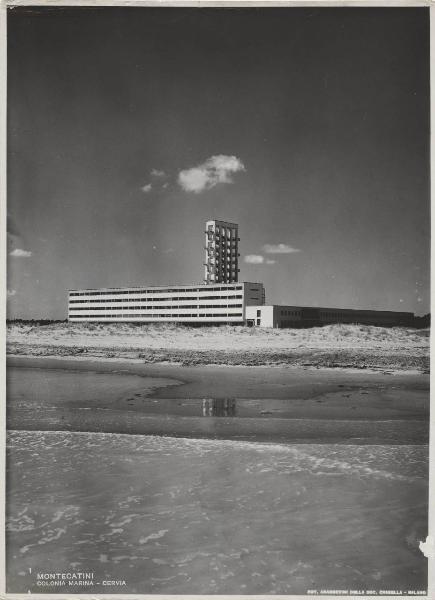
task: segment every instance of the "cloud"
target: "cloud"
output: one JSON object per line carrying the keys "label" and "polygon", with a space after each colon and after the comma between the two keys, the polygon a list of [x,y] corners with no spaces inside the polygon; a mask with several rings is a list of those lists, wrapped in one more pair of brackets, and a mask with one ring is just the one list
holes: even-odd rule
{"label": "cloud", "polygon": [[10,256],[15,257],[21,257],[26,258],[32,256],[32,252],[30,251],[25,250],[17,248],[15,249],[9,253]]}
{"label": "cloud", "polygon": [[244,165],[240,159],[234,156],[222,155],[214,155],[201,164],[196,166],[179,172],[178,178],[178,182],[182,189],[188,192],[192,192],[197,194],[205,190],[210,189],[221,183],[233,183],[232,174],[241,171],[245,171]]}
{"label": "cloud", "polygon": [[153,169],[149,172],[153,182],[147,183],[140,188],[142,192],[147,193],[151,192],[152,190],[157,193],[163,189],[167,188],[169,184],[166,180],[167,178],[165,171],[156,169]]}
{"label": "cloud", "polygon": [[277,244],[265,244],[263,247],[264,252],[271,254],[285,254],[296,253],[301,252],[301,250],[282,243]]}
{"label": "cloud", "polygon": [[252,255],[247,255],[244,257],[244,261],[247,263],[252,264],[263,264],[264,262],[264,256],[251,254]]}
{"label": "cloud", "polygon": [[12,289],[7,289],[7,296],[10,297],[15,296],[16,294],[16,290]]}
{"label": "cloud", "polygon": [[276,260],[268,259],[264,259],[266,258],[262,255],[250,254],[252,255],[246,255],[244,258],[244,262],[250,264],[262,264],[271,265],[276,263]]}
{"label": "cloud", "polygon": [[164,171],[162,170],[155,169],[153,168],[150,173],[152,177],[163,177],[166,175]]}

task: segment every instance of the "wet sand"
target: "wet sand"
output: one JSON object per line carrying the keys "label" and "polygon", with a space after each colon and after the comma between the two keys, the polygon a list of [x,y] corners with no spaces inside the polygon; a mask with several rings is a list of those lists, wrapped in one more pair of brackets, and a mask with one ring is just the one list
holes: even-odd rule
{"label": "wet sand", "polygon": [[[185,367],[71,360],[11,358],[8,362],[8,429],[91,431],[266,441],[316,442],[421,444],[428,442],[429,377],[423,374],[362,372],[290,368]],[[25,395],[30,385],[32,390],[31,401]]]}

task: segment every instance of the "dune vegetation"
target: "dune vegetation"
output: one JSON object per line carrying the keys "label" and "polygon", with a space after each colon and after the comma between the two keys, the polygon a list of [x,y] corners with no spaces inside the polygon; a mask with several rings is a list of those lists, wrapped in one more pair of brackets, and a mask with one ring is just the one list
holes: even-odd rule
{"label": "dune vegetation", "polygon": [[213,327],[189,327],[172,324],[94,323],[59,323],[43,324],[12,322],[7,326],[7,344],[9,354],[37,356],[80,356],[97,359],[114,358],[137,360],[144,362],[168,362],[189,365],[198,364],[253,365],[293,365],[317,367],[336,367],[390,369],[416,369],[427,372],[429,366],[429,329],[388,328],[360,325],[345,325],[341,324],[305,329],[270,329],[227,326]]}

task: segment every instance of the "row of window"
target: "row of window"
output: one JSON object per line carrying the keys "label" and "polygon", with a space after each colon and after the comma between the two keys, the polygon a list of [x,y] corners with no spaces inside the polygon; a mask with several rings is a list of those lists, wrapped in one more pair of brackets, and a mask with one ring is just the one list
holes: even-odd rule
{"label": "row of window", "polygon": [[[111,303],[121,303],[146,302],[178,301],[182,300],[186,301],[193,300],[198,300],[198,296],[186,297],[174,297],[152,298],[143,297],[135,298],[124,298],[94,299],[74,300],[70,300],[70,304],[87,303],[96,303],[100,304]],[[216,298],[221,298],[221,296],[216,296]],[[225,296],[226,298],[230,296]]]}
{"label": "row of window", "polygon": [[320,312],[320,317],[326,317],[335,318],[339,317],[344,318],[355,318],[356,316],[360,319],[373,319],[374,317],[388,320],[392,319],[396,319],[398,317],[395,315],[382,314],[379,312],[375,312],[366,314],[356,311],[354,312],[345,313],[331,312],[333,313],[327,312]]}
{"label": "row of window", "polygon": [[208,249],[208,253],[209,257],[215,257],[218,259],[226,260],[230,260],[237,261],[238,256],[239,258],[239,253],[235,252],[230,249],[227,249],[227,251],[223,250],[221,253],[218,249],[210,248],[212,249]]}
{"label": "row of window", "polygon": [[160,302],[167,301],[165,302],[178,301],[188,301],[217,300],[222,299],[226,300],[233,299],[241,299],[244,297],[240,294],[230,294],[223,296],[208,296],[176,297],[152,298],[141,297],[143,298],[123,299],[102,299],[94,300],[90,299],[76,300],[69,300],[70,305],[76,304],[91,303],[103,304],[110,303],[122,303],[122,304],[134,302]]}
{"label": "row of window", "polygon": [[336,321],[337,320],[346,321],[351,323],[360,322],[362,323],[366,321],[370,324],[374,323],[374,318],[378,322],[388,323],[391,322],[397,322],[397,317],[388,316],[380,315],[370,315],[348,314],[334,314],[329,316],[320,314],[321,319]]}
{"label": "row of window", "polygon": [[230,277],[223,274],[208,273],[208,280],[210,281],[221,280],[225,280],[229,282],[235,281],[236,279],[236,277],[234,276]]}
{"label": "row of window", "polygon": [[147,314],[125,313],[126,314],[90,315],[92,314],[82,315],[76,315],[68,317],[72,320],[83,319],[94,319],[98,317],[99,319],[106,318],[110,319],[117,318],[127,318],[131,317],[152,319],[157,318],[205,318],[214,317],[223,318],[232,317],[230,318],[238,317],[243,318],[243,313],[204,313],[198,314],[194,313],[190,314],[157,314],[151,315]]}
{"label": "row of window", "polygon": [[238,273],[238,269],[237,271],[224,270],[226,269],[219,267],[219,265],[213,266],[215,265],[207,265],[206,269],[207,269],[208,272],[213,273],[218,273],[224,276],[235,278],[236,276],[236,272]]}
{"label": "row of window", "polygon": [[231,243],[231,245],[229,241],[226,245],[225,242],[222,242],[217,244],[214,242],[209,242],[206,248],[210,251],[214,251],[217,253],[221,251],[225,253],[225,252],[229,253],[233,253],[238,251],[238,248],[236,243]]}
{"label": "row of window", "polygon": [[221,234],[223,238],[226,237],[230,238],[231,237],[235,238],[238,232],[237,229],[234,229],[216,226],[214,230],[213,230],[212,226],[209,226],[207,233],[209,234],[213,234],[214,233],[218,238]]}
{"label": "row of window", "polygon": [[226,287],[221,287],[213,286],[215,287],[185,288],[177,288],[171,289],[167,288],[163,289],[131,289],[125,290],[111,289],[96,291],[90,291],[86,290],[82,291],[71,291],[69,296],[98,295],[119,295],[144,293],[147,294],[172,293],[183,292],[188,292],[192,293],[197,292],[222,291],[242,290],[244,286],[238,285],[240,286]]}
{"label": "row of window", "polygon": [[[354,315],[351,313],[340,313],[336,312],[332,313],[326,313],[320,312],[319,315],[322,318],[335,318],[333,319],[340,318],[352,318]],[[359,317],[361,316],[360,314]]]}
{"label": "row of window", "polygon": [[211,270],[216,271],[227,272],[228,275],[231,271],[231,274],[235,275],[236,272],[240,272],[236,264],[227,265],[223,264],[218,261],[210,261],[206,263],[207,268]]}
{"label": "row of window", "polygon": [[231,277],[227,274],[226,276],[224,272],[219,272],[221,273],[217,274],[213,271],[212,270],[209,274],[210,279],[217,279],[218,277],[222,279],[223,280],[229,280],[228,283],[232,283],[232,282],[236,281],[236,276],[234,273]]}
{"label": "row of window", "polygon": [[234,237],[230,238],[221,237],[220,235],[209,234],[206,240],[207,246],[211,246],[212,245],[221,248],[228,248],[237,249],[239,239]]}
{"label": "row of window", "polygon": [[[179,305],[157,306],[128,306],[128,310],[160,310],[189,309],[195,309],[218,308],[242,308],[243,304],[222,304],[220,305]],[[99,307],[97,306],[95,307],[72,307],[69,311],[83,311],[87,310],[98,311],[117,311],[122,310],[123,307],[116,306],[110,307],[103,306]]]}
{"label": "row of window", "polygon": [[208,236],[206,243],[208,248],[213,247],[219,249],[226,250],[224,249],[238,250],[238,241],[235,237],[230,240],[226,241],[226,239],[218,236]]}
{"label": "row of window", "polygon": [[395,320],[395,318],[388,315],[380,315],[376,314],[372,315],[368,314],[369,315],[351,313],[329,312],[321,312],[317,314],[311,315],[306,315],[300,312],[302,311],[280,310],[280,316],[300,317],[305,318],[316,318],[317,316],[321,319],[332,320],[347,320],[353,322],[357,319],[360,321],[365,320],[372,321],[375,316],[378,319],[386,321]]}

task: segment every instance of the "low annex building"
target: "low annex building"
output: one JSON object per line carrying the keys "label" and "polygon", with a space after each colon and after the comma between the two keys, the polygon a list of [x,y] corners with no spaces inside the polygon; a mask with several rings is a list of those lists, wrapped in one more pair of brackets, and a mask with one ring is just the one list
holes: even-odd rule
{"label": "low annex building", "polygon": [[261,305],[257,306],[246,306],[246,325],[251,326],[282,328],[297,328],[327,325],[339,323],[372,325],[386,327],[400,326],[407,327],[414,327],[414,313],[406,312],[383,311],[350,309],[271,305]]}

